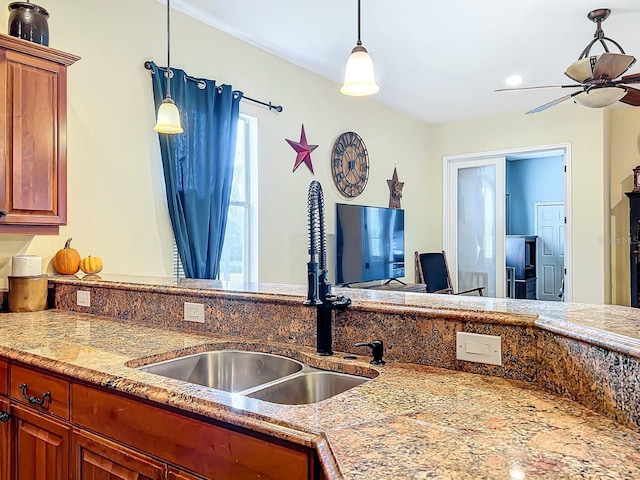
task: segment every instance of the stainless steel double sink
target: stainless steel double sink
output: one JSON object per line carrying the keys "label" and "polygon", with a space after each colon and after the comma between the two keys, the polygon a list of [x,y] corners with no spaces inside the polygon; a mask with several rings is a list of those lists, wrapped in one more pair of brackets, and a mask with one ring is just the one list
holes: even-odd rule
{"label": "stainless steel double sink", "polygon": [[368,378],[316,369],[296,360],[274,354],[236,350],[217,350],[185,356],[139,367],[138,370],[229,392],[237,393],[249,397],[274,403],[292,405],[315,403],[327,399],[368,381]]}

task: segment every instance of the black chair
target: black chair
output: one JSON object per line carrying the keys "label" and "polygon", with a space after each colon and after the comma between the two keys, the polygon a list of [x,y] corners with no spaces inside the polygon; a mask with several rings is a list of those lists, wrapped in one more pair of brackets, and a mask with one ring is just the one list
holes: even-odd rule
{"label": "black chair", "polygon": [[459,295],[473,292],[477,292],[479,296],[483,296],[484,286],[474,288],[454,293],[452,285],[445,252],[429,253],[419,253],[415,251],[415,259],[417,279],[420,283],[426,284],[426,293],[452,294]]}

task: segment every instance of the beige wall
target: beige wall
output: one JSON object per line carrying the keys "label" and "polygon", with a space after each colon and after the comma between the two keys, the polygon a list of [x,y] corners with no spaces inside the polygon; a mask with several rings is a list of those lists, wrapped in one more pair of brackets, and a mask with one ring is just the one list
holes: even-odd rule
{"label": "beige wall", "polygon": [[[571,279],[573,284],[573,302],[602,303],[606,301],[610,287],[609,277],[604,274],[610,260],[603,240],[608,222],[608,196],[605,200],[604,178],[605,144],[605,110],[581,108],[575,105],[565,104],[548,111],[533,115],[524,115],[519,112],[432,126],[430,152],[432,175],[440,179],[442,172],[442,156],[449,155],[504,150],[526,147],[570,143],[572,159],[572,223],[573,274]],[[442,183],[433,186],[439,191],[432,192],[433,212],[440,212],[442,203]]]}
{"label": "beige wall", "polygon": [[[294,155],[284,138],[297,139],[304,122],[309,142],[320,145],[313,155],[316,177],[323,185],[328,209],[327,230],[333,234],[333,204],[339,199],[329,177],[329,152],[335,138],[343,131],[354,130],[364,138],[370,153],[371,170],[368,188],[353,203],[386,206],[388,201],[387,180],[397,165],[400,180],[405,182],[402,204],[406,211],[408,276],[411,281],[411,251],[439,250],[442,245],[442,156],[570,142],[572,149],[574,300],[599,303],[611,300],[615,303],[628,303],[628,265],[624,243],[628,237],[628,204],[622,192],[632,190],[631,168],[639,163],[637,126],[640,109],[612,110],[609,125],[606,111],[588,109],[566,104],[536,115],[525,116],[520,112],[429,127],[379,103],[373,98],[351,98],[339,95],[339,86],[174,11],[172,63],[191,74],[229,83],[253,97],[284,105],[284,113],[275,114],[244,101],[242,111],[258,118],[259,136],[258,186],[259,190],[259,281],[304,284],[306,255],[306,192],[312,176],[304,165],[292,174]],[[0,282],[6,284],[10,257],[17,253],[40,254],[47,262],[68,236],[82,255],[102,255],[106,272],[165,276],[171,274],[172,237],[168,218],[156,135],[152,130],[154,115],[149,74],[142,65],[147,58],[165,64],[165,12],[163,4],[154,0],[76,2],[47,0],[52,47],[80,55],[83,59],[70,68],[68,106],[69,222],[57,236],[0,236]],[[0,10],[0,24],[6,25],[8,12]],[[606,139],[611,131],[610,161]],[[609,237],[614,245],[609,254]]]}
{"label": "beige wall", "polygon": [[[50,46],[82,56],[69,70],[68,121],[68,225],[60,229],[60,236],[0,236],[0,277],[6,286],[10,257],[17,253],[39,254],[48,262],[67,237],[74,237],[73,245],[84,255],[102,256],[106,272],[164,276],[172,274],[172,236],[166,208],[157,137],[152,129],[155,119],[149,74],[142,65],[149,58],[164,66],[166,57],[165,6],[154,0],[69,1],[47,0],[45,7],[50,11]],[[312,156],[317,178],[323,185],[328,212],[327,230],[333,234],[333,204],[339,200],[329,176],[329,151],[339,134],[350,129],[362,135],[370,154],[370,178],[365,192],[353,203],[388,206],[387,180],[397,165],[400,181],[405,181],[403,206],[406,210],[406,250],[409,254],[433,234],[423,219],[428,129],[424,124],[368,98],[351,98],[340,95],[339,86],[176,12],[172,17],[172,64],[192,74],[228,83],[250,96],[284,105],[284,113],[277,114],[243,101],[242,112],[258,117],[259,259],[259,281],[303,284],[306,280],[306,198],[309,182],[314,178],[304,165],[292,174],[295,153],[284,139],[298,139],[303,122],[309,142],[320,145]],[[7,25],[7,12],[0,10],[0,24]]]}
{"label": "beige wall", "polygon": [[611,235],[610,239],[612,262],[612,303],[617,304],[630,305],[629,240],[630,236],[629,213],[629,200],[624,193],[633,191],[633,169],[640,164],[640,110],[637,108],[616,109],[611,112],[611,185],[610,191],[611,205]]}

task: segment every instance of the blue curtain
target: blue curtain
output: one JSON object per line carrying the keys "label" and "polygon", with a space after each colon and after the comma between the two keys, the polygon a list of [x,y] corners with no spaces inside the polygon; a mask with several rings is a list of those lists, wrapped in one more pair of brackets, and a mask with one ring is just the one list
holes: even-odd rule
{"label": "blue curtain", "polygon": [[[188,78],[184,71],[172,68],[171,95],[180,111],[184,133],[177,135],[158,134],[164,173],[168,208],[179,254],[187,277],[192,278],[213,279],[218,278],[232,184],[239,106],[243,93],[235,91],[228,85],[217,86],[215,81]],[[166,94],[166,83],[165,70],[152,63],[153,91],[156,111]]]}

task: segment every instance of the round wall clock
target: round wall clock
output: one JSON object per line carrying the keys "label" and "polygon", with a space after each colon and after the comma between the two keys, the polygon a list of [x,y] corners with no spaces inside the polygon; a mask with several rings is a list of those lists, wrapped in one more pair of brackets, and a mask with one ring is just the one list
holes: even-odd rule
{"label": "round wall clock", "polygon": [[369,174],[369,162],[367,149],[361,137],[357,134],[353,132],[345,132],[338,137],[333,147],[332,154],[332,162],[331,167],[333,180],[340,194],[346,198],[354,198],[362,193],[367,183]]}

